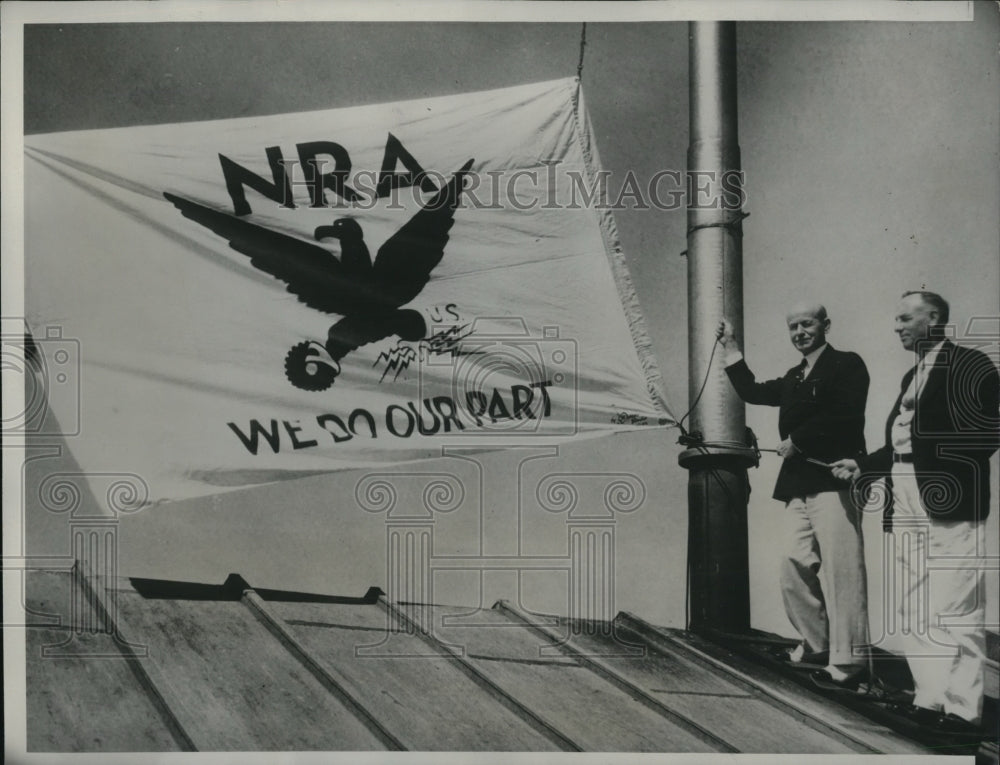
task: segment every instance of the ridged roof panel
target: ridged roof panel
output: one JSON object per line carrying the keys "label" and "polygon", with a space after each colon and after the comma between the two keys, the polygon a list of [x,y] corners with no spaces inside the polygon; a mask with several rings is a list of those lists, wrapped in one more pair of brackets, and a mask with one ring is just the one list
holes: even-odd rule
{"label": "ridged roof panel", "polygon": [[711,651],[701,639],[680,631],[658,629],[624,613],[610,623],[579,623],[523,612],[506,602],[484,609],[390,603],[374,589],[362,597],[327,596],[255,589],[235,575],[222,585],[136,580],[108,582],[72,572],[30,572],[27,577],[28,642],[27,697],[29,751],[213,751],[406,749],[411,750],[745,752],[924,752],[928,751],[849,710]]}

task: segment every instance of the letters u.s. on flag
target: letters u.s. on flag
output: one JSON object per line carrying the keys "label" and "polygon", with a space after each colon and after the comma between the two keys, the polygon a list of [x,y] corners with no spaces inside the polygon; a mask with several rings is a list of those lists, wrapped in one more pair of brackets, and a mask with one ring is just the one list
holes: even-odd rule
{"label": "letters u.s. on flag", "polygon": [[577,81],[568,79],[478,93],[296,114],[38,135],[26,137],[26,321],[40,353],[51,414],[84,472],[128,472],[143,478],[152,503],[358,466],[439,456],[443,447],[501,448],[508,443],[567,440],[672,422],[609,211],[584,203],[600,165]]}

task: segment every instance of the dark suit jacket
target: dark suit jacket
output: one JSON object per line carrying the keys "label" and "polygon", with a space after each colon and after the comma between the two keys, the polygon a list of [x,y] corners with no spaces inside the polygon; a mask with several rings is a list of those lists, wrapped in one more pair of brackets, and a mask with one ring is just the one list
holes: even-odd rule
{"label": "dark suit jacket", "polygon": [[738,395],[747,403],[779,406],[779,432],[782,439],[789,438],[803,454],[783,461],[773,493],[774,498],[781,501],[821,492],[848,489],[847,484],[834,478],[830,470],[807,462],[804,456],[827,462],[847,457],[855,458],[864,453],[865,409],[870,377],[863,361],[856,353],[839,351],[828,344],[805,381],[797,381],[800,366],[793,367],[783,377],[759,383],[743,360],[727,367],[726,371]]}
{"label": "dark suit jacket", "polygon": [[[1000,447],[1000,375],[990,358],[980,351],[960,346],[946,340],[935,363],[929,370],[916,404],[911,429],[914,470],[925,508],[932,519],[944,521],[971,521],[985,519],[990,512],[989,457]],[[915,373],[915,367],[903,376],[900,392],[886,422],[885,446],[858,461],[864,478],[871,479],[890,475],[893,464],[891,433],[901,399]],[[890,492],[886,509],[887,518],[892,512]]]}

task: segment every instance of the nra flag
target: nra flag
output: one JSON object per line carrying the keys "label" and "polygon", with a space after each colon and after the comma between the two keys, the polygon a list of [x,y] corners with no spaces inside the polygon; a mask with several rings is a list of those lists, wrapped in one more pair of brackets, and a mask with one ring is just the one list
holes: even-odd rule
{"label": "nra flag", "polygon": [[494,448],[541,438],[550,442],[671,423],[610,212],[593,201],[599,162],[577,82],[570,79],[479,93],[295,114],[26,136],[26,321],[33,336],[52,415],[84,471],[125,471],[143,478],[151,503],[333,470],[440,455],[443,446]]}

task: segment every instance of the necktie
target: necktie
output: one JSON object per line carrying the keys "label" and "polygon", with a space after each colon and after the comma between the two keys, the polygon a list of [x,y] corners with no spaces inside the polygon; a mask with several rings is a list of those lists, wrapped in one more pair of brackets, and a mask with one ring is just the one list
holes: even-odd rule
{"label": "necktie", "polygon": [[802,382],[804,379],[807,366],[807,361],[804,357],[796,369],[795,377],[795,381],[798,383]]}

